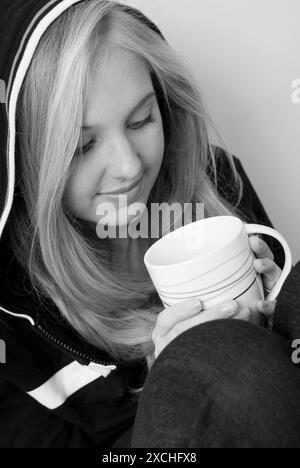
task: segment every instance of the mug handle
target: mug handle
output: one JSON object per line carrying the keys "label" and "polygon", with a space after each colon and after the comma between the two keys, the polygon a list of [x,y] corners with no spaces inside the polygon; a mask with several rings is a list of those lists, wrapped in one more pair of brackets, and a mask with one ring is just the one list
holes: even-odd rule
{"label": "mug handle", "polygon": [[285,239],[280,233],[273,229],[269,227],[256,224],[244,224],[247,234],[259,234],[268,235],[278,240],[281,244],[284,250],[285,254],[285,263],[280,277],[273,288],[267,296],[265,300],[271,301],[275,301],[280,292],[281,289],[293,266],[292,261],[292,254],[289,245]]}

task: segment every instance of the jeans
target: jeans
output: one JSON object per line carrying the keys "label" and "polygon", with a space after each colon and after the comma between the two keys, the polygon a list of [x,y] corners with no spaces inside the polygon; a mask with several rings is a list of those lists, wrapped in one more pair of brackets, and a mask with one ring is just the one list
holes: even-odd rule
{"label": "jeans", "polygon": [[278,334],[261,327],[237,320],[220,320],[196,326],[182,333],[161,352],[147,376],[140,398],[133,428],[127,434],[119,447],[125,446],[135,448],[221,448],[300,447],[300,371],[292,362],[289,342]]}

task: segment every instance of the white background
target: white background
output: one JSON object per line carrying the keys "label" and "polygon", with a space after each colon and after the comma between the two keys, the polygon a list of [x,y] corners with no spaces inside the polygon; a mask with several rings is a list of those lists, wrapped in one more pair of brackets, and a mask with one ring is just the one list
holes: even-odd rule
{"label": "white background", "polygon": [[175,48],[188,64],[196,77],[203,95],[207,110],[224,137],[230,151],[240,158],[247,173],[275,227],[287,238],[292,250],[294,264],[300,260],[300,189],[300,104],[292,104],[292,81],[300,78],[300,0],[129,0],[129,4],[137,7],[157,23],[171,45]]}

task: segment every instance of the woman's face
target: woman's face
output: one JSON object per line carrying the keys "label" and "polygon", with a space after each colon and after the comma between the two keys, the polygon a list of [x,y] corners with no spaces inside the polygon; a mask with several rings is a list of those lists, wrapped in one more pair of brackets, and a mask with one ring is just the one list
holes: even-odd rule
{"label": "woman's face", "polygon": [[[84,153],[82,157],[76,153],[74,156],[73,169],[64,194],[64,207],[79,219],[95,222],[99,222],[99,207],[112,207],[105,219],[108,225],[128,224],[130,220],[130,205],[137,202],[146,205],[151,190],[158,175],[162,162],[164,151],[164,139],[162,118],[148,69],[142,61],[129,52],[112,48],[90,83],[84,110],[82,129],[82,145],[78,142],[78,148],[82,147]],[[127,209],[122,209],[125,200]],[[131,190],[127,191],[132,185],[136,186]]]}

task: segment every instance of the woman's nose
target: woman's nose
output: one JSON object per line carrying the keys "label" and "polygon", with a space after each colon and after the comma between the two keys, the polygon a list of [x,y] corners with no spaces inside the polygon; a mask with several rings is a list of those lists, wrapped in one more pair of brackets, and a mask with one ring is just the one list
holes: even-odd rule
{"label": "woman's nose", "polygon": [[119,136],[114,139],[111,145],[108,155],[109,160],[108,163],[109,168],[108,171],[110,175],[115,178],[120,178],[124,179],[129,180],[135,179],[141,173],[142,163],[137,148],[135,148],[131,141],[125,136]]}

